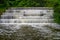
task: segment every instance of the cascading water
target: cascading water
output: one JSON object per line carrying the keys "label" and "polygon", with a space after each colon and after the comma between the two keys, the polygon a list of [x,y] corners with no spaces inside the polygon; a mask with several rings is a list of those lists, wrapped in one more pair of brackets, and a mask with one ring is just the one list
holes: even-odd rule
{"label": "cascading water", "polygon": [[[11,33],[16,32],[16,30],[20,29],[20,26],[23,25],[31,25],[33,27],[41,29],[40,31],[48,33],[52,33],[51,29],[48,28],[52,27],[50,28],[60,29],[60,25],[59,25],[55,23],[54,23],[53,19],[54,21],[53,16],[53,10],[51,9],[42,8],[38,9],[32,8],[33,9],[29,8],[22,8],[24,9],[18,8],[20,9],[16,8],[13,8],[6,10],[6,12],[2,14],[4,15],[1,15],[0,24],[1,25],[0,28],[0,33],[2,36],[5,32],[7,34],[5,35],[10,35]],[[48,27],[47,28],[47,26],[48,26]],[[3,34],[3,32],[4,32],[4,33]],[[59,33],[59,35],[60,35],[60,34]]]}

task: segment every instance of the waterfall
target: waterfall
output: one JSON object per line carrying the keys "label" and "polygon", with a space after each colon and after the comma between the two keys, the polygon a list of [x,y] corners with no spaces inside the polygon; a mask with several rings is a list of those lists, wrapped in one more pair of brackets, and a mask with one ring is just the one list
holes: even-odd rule
{"label": "waterfall", "polygon": [[[3,29],[0,29],[0,31],[3,30],[4,31],[5,30],[5,32],[8,32],[12,33],[19,29],[21,25],[32,25],[30,26],[35,27],[41,29],[41,31],[48,33],[53,32],[49,29],[48,28],[52,27],[50,28],[60,29],[60,25],[56,23],[54,23],[53,14],[53,9],[48,9],[50,8],[46,9],[48,8],[41,8],[37,9],[39,8],[35,8],[29,9],[31,8],[24,8],[22,9],[18,8],[20,9],[16,8],[13,8],[6,10],[6,12],[5,12],[1,15],[0,24],[1,25],[6,27],[1,27],[5,29]],[[47,27],[44,26],[49,26]],[[37,25],[38,25],[38,26],[37,27]],[[8,30],[9,30],[10,31],[8,31]],[[2,33],[2,32],[1,31],[1,33]],[[8,35],[9,35],[9,34],[8,33]]]}

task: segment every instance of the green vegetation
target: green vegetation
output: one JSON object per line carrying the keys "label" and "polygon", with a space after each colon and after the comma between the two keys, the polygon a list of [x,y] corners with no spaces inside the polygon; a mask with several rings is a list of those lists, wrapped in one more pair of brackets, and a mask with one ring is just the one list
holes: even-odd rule
{"label": "green vegetation", "polygon": [[[0,6],[3,7],[44,7],[45,3],[45,1],[43,0],[1,0],[0,3],[1,5]],[[42,5],[42,3],[43,3],[43,4]]]}
{"label": "green vegetation", "polygon": [[46,7],[53,7],[54,11],[54,15],[53,13],[54,18],[54,22],[58,23],[59,25],[60,23],[60,0],[47,0]]}
{"label": "green vegetation", "polygon": [[0,8],[0,15],[2,15],[3,11],[4,13],[6,9],[4,8]]}
{"label": "green vegetation", "polygon": [[[6,8],[13,7],[41,7],[42,6],[43,7],[45,2],[43,1],[45,0],[37,0],[39,1],[35,0],[0,0],[0,15],[4,12]],[[44,2],[43,4],[41,3]]]}
{"label": "green vegetation", "polygon": [[54,18],[55,20],[54,19],[55,22],[60,24],[60,3],[58,1],[54,6]]}

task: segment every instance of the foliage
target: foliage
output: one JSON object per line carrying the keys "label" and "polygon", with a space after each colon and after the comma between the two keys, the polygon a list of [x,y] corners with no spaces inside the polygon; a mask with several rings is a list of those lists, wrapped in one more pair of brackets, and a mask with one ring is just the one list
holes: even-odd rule
{"label": "foliage", "polygon": [[[0,14],[3,14],[1,13],[5,11],[6,8],[13,7],[39,7],[43,6],[45,4],[42,5],[42,1],[44,3],[43,0],[1,0],[0,3]],[[3,10],[4,10],[4,11],[3,11]]]}
{"label": "foliage", "polygon": [[[20,6],[25,7],[43,7],[45,4],[45,0],[1,0],[0,3],[1,4],[2,4],[9,7],[9,6],[12,7],[17,6],[18,7],[22,7]],[[42,3],[43,3],[43,4],[42,5]]]}
{"label": "foliage", "polygon": [[54,11],[53,17],[54,15],[54,20],[55,22],[60,24],[60,0],[45,0],[46,2],[45,7],[53,7]]}
{"label": "foliage", "polygon": [[60,2],[56,2],[54,6],[54,15],[53,13],[54,17],[55,21],[54,19],[55,22],[60,24]]}
{"label": "foliage", "polygon": [[4,8],[0,8],[0,18],[3,13],[3,11],[4,13],[6,9]]}
{"label": "foliage", "polygon": [[45,4],[46,7],[53,7],[54,5],[58,0],[45,0],[46,3]]}

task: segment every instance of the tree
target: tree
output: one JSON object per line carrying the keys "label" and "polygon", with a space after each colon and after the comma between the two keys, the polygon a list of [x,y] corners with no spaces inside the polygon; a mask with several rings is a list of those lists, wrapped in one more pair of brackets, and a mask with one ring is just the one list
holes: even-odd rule
{"label": "tree", "polygon": [[57,3],[54,5],[54,20],[55,22],[60,24],[60,3],[59,2],[55,2]]}

